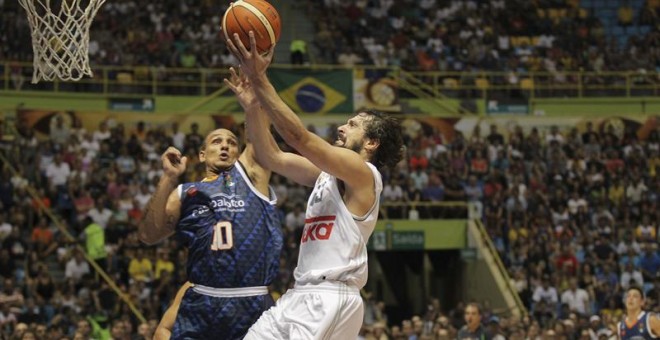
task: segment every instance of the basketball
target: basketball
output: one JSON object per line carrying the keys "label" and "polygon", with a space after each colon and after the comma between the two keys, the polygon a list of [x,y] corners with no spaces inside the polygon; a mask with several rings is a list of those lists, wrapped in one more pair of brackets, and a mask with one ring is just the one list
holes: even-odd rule
{"label": "basketball", "polygon": [[242,42],[246,48],[250,49],[249,31],[254,31],[257,49],[261,53],[265,53],[279,40],[281,29],[281,24],[280,17],[276,9],[268,2],[264,0],[240,0],[232,3],[223,16],[222,25],[222,29],[226,39],[233,39],[234,32],[238,34]]}

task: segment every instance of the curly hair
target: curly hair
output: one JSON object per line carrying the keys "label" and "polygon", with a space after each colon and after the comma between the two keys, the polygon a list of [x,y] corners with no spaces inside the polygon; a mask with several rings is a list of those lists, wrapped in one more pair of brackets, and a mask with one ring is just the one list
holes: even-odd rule
{"label": "curly hair", "polygon": [[399,120],[393,117],[376,110],[370,109],[358,110],[357,114],[364,113],[371,117],[365,127],[365,137],[370,139],[379,141],[379,145],[374,152],[370,161],[379,169],[384,167],[389,168],[393,168],[396,164],[400,162],[403,157],[404,152],[403,137],[403,132]]}

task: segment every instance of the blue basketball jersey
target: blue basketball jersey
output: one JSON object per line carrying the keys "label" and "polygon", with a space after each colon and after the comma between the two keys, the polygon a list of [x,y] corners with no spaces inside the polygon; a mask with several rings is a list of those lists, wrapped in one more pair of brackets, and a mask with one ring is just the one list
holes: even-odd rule
{"label": "blue basketball jersey", "polygon": [[618,330],[620,339],[625,340],[627,339],[634,340],[657,339],[657,335],[653,334],[651,329],[649,325],[649,318],[651,314],[647,312],[642,311],[638,317],[636,322],[630,327],[626,324],[626,320],[625,316],[622,321],[619,323]]}
{"label": "blue basketball jersey", "polygon": [[236,162],[232,168],[220,174],[217,178],[198,182],[181,184],[178,188],[181,200],[181,218],[176,228],[180,240],[188,247],[187,275],[191,283],[215,288],[234,288],[260,286],[268,286],[278,274],[280,252],[283,245],[281,223],[276,213],[274,192],[270,189],[270,198],[263,195],[254,187],[240,163]]}

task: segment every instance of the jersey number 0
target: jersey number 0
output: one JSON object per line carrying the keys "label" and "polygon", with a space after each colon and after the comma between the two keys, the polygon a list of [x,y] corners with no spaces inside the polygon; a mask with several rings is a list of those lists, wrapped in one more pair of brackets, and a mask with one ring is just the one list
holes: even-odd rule
{"label": "jersey number 0", "polygon": [[213,241],[210,248],[214,251],[231,249],[233,246],[233,238],[232,223],[225,221],[221,221],[214,226],[214,230]]}

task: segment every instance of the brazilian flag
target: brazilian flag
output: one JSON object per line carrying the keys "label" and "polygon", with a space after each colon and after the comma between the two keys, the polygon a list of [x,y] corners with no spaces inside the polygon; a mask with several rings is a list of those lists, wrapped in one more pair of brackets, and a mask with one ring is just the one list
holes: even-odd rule
{"label": "brazilian flag", "polygon": [[268,75],[271,82],[285,103],[297,113],[353,113],[353,79],[351,70],[294,70],[270,69]]}

